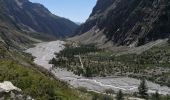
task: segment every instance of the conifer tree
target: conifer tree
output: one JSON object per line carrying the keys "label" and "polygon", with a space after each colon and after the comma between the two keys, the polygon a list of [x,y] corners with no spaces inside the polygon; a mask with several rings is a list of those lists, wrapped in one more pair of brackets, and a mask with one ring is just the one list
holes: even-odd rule
{"label": "conifer tree", "polygon": [[140,84],[138,88],[139,92],[139,94],[142,98],[147,99],[148,99],[148,93],[147,95],[148,89],[147,84],[145,79],[143,79]]}
{"label": "conifer tree", "polygon": [[160,96],[157,90],[154,96],[155,98],[155,100],[160,100]]}
{"label": "conifer tree", "polygon": [[118,94],[117,92],[116,100],[124,100],[123,94],[121,90],[119,90]]}

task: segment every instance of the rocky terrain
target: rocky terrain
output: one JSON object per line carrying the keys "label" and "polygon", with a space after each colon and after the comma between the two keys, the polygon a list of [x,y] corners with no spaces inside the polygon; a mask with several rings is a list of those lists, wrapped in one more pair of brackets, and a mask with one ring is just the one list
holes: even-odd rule
{"label": "rocky terrain", "polygon": [[170,35],[170,27],[169,23],[170,14],[169,16],[170,6],[170,1],[168,0],[127,0],[129,1],[123,0],[98,0],[96,5],[93,10],[88,20],[82,25],[78,28],[76,32],[77,36],[72,39],[73,40],[77,40],[83,43],[95,43],[103,45],[110,47],[117,45],[119,46],[122,45],[140,46],[154,40],[166,38]]}

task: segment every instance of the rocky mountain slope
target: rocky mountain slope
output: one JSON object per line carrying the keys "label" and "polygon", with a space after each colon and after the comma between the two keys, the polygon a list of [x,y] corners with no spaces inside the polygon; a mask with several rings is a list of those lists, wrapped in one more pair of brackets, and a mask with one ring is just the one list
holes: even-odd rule
{"label": "rocky mountain slope", "polygon": [[93,10],[88,20],[82,25],[80,27],[76,32],[77,36],[72,39],[77,40],[81,40],[81,42],[88,43],[93,43],[115,45],[130,45],[137,46],[142,45],[151,41],[159,39],[166,38],[170,35],[170,1],[168,0],[98,0],[96,5]]}
{"label": "rocky mountain slope", "polygon": [[23,31],[30,32],[42,33],[54,36],[58,38],[62,38],[71,35],[73,32],[77,27],[77,25],[69,20],[64,18],[62,18],[53,14],[41,4],[33,3],[32,3],[27,0],[0,0],[0,20],[6,22],[10,25],[15,26],[15,28],[16,28]]}

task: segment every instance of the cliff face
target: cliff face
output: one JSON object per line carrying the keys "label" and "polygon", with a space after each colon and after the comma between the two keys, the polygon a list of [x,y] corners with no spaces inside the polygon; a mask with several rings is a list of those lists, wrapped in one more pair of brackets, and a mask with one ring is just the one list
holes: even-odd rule
{"label": "cliff face", "polygon": [[115,45],[129,45],[133,44],[137,46],[142,45],[148,42],[159,39],[163,38],[167,38],[170,34],[170,1],[168,0],[98,0],[96,5],[93,10],[92,13],[87,21],[82,25],[80,27],[76,32],[79,36],[77,36],[76,40],[86,41],[87,39],[89,43],[101,43],[101,41],[104,45],[105,43],[110,42]]}
{"label": "cliff face", "polygon": [[0,9],[1,7],[0,14],[0,20],[8,22],[8,24],[12,25],[16,27],[21,30],[35,32],[42,33],[55,36],[58,38],[66,37],[70,35],[72,35],[73,32],[78,26],[74,23],[67,19],[54,15],[47,9],[42,5],[41,4],[33,3],[32,3],[27,0],[0,0]]}

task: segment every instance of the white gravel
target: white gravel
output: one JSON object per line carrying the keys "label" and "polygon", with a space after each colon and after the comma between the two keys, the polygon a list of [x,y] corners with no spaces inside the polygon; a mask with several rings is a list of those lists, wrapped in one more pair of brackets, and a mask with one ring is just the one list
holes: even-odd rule
{"label": "white gravel", "polygon": [[64,45],[63,47],[64,42],[62,41],[55,41],[51,42],[45,42],[36,44],[34,48],[29,48],[31,49],[26,50],[26,52],[31,54],[35,57],[37,58],[34,59],[34,63],[35,63],[49,70],[52,66],[53,65],[49,64],[49,61],[53,58],[55,57],[54,53],[57,53],[64,49]]}
{"label": "white gravel", "polygon": [[[120,89],[126,93],[133,93],[138,91],[138,87],[141,81],[133,78],[123,77],[103,78],[101,77],[87,78],[80,76],[75,75],[71,72],[68,71],[64,69],[59,69],[59,68],[57,69],[53,69],[51,72],[58,78],[67,82],[74,87],[84,87],[92,91],[102,92],[107,89],[112,89],[115,91],[121,90]],[[26,52],[31,54],[36,57],[34,60],[35,63],[47,69],[48,70],[50,70],[52,67],[53,66],[48,63],[53,57],[55,57],[54,53],[57,53],[64,49],[63,43],[64,44],[66,43],[63,41],[61,41],[57,40],[59,41],[45,42],[37,44],[36,45],[34,48],[29,48],[31,49],[26,50]],[[147,81],[147,84],[149,88],[149,93],[153,93],[157,91],[161,94],[167,95],[165,94],[170,94],[170,88],[169,88],[165,86],[161,86],[157,84]]]}

